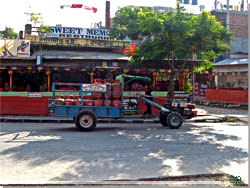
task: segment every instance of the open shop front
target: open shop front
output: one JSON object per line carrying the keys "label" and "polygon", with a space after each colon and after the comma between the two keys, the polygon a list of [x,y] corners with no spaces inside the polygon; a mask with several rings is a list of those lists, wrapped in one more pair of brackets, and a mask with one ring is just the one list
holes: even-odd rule
{"label": "open shop front", "polygon": [[[1,114],[30,115],[48,115],[48,99],[52,96],[51,89],[53,82],[78,83],[118,83],[115,79],[118,75],[123,74],[141,76],[146,76],[150,78],[153,89],[152,96],[154,97],[154,101],[162,105],[167,102],[167,93],[169,82],[169,71],[165,66],[158,69],[148,68],[136,68],[130,67],[124,62],[110,62],[100,61],[93,64],[93,62],[86,63],[87,66],[71,66],[70,68],[67,66],[44,65],[40,67],[38,66],[34,66],[18,67],[18,65],[1,67],[0,75],[1,79],[0,96],[1,94]],[[128,109],[128,114],[142,114],[146,109],[145,103],[136,97],[136,93],[145,94],[145,87],[148,83],[135,80],[125,84],[123,94],[124,99],[123,103]],[[182,98],[187,96],[186,93],[185,83],[191,80],[191,69],[186,68],[176,74],[175,83],[176,98]],[[76,98],[78,97],[76,92],[73,96],[63,90],[76,90],[76,88],[69,86],[58,88],[62,91],[60,96],[63,102],[72,100],[66,104],[71,105],[78,105]],[[89,102],[89,105],[104,105],[105,95],[99,96],[95,95],[88,99],[97,102]],[[115,105],[121,104],[121,96],[111,97],[109,102]],[[153,107],[152,112],[156,114],[160,111]],[[32,105],[27,100],[29,101],[33,100]],[[121,90],[123,88],[116,88],[117,90]],[[62,65],[66,65],[65,61]],[[6,97],[10,97],[8,101]],[[14,110],[19,109],[18,112]],[[26,101],[23,100],[25,97]]]}

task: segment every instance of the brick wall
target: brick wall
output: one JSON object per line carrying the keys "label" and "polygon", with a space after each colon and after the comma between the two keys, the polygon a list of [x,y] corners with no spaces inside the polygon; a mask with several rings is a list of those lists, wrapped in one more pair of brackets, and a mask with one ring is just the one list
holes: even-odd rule
{"label": "brick wall", "polygon": [[[234,37],[248,38],[248,17],[247,12],[234,11],[230,11],[230,18],[229,16],[230,22],[230,30],[234,33]],[[226,11],[225,11],[219,10],[221,11],[212,11],[211,14],[215,16],[216,16],[217,20],[221,22],[223,26],[227,27],[226,26]]]}

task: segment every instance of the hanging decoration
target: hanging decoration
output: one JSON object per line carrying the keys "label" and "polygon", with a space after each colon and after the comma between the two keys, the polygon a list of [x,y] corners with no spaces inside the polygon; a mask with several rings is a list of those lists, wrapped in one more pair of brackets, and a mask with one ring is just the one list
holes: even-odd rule
{"label": "hanging decoration", "polygon": [[131,46],[130,47],[125,49],[124,51],[123,49],[123,54],[125,54],[131,56],[134,52],[135,54],[136,49],[136,45],[133,43],[129,45]]}
{"label": "hanging decoration", "polygon": [[72,4],[70,5],[61,5],[60,7],[61,9],[68,8],[76,8],[88,10],[92,10],[94,14],[95,13],[97,12],[97,8],[83,5],[84,4]]}

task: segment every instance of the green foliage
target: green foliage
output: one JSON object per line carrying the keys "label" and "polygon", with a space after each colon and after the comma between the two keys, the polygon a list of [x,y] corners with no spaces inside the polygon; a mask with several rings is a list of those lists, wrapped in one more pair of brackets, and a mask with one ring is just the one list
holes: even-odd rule
{"label": "green foliage", "polygon": [[1,34],[3,38],[12,39],[14,39],[19,35],[15,32],[14,32],[13,28],[7,27],[5,27],[5,30],[1,31],[0,32],[0,36]]}
{"label": "green foliage", "polygon": [[186,93],[187,93],[191,94],[192,92],[192,81],[188,79],[190,76],[190,74],[187,74],[185,77],[184,89]]}
{"label": "green foliage", "polygon": [[196,70],[200,70],[203,68],[210,68],[212,64],[211,63],[215,57],[230,49],[228,43],[233,35],[218,22],[214,16],[207,12],[203,12],[197,16],[185,13],[183,7],[178,6],[176,10],[171,10],[167,12],[153,12],[151,8],[133,7],[125,7],[119,10],[115,18],[113,18],[113,26],[111,30],[111,37],[118,39],[123,39],[127,37],[133,40],[138,40],[139,42],[136,52],[132,57],[132,61],[155,60],[163,60],[167,58],[180,59],[192,59],[194,53],[201,62],[202,62]]}
{"label": "green foliage", "polygon": [[[133,40],[137,40],[137,45],[135,53],[132,55],[131,62],[135,63],[135,62],[139,63],[147,60],[160,61],[167,60],[170,66],[172,79],[177,69],[177,60],[188,59],[193,60],[195,55],[200,63],[195,69],[195,71],[201,71],[212,67],[213,63],[213,59],[225,51],[229,50],[229,42],[232,36],[232,34],[218,22],[214,16],[207,12],[202,12],[199,16],[188,14],[177,2],[177,9],[166,12],[153,12],[151,8],[131,7],[125,7],[119,10],[116,16],[113,20],[113,27],[111,30],[111,37],[118,39],[124,39],[127,37]],[[170,80],[170,86],[171,84],[171,78]]]}
{"label": "green foliage", "polygon": [[51,31],[50,27],[47,26],[43,24],[42,20],[41,22],[42,17],[36,16],[40,14],[31,13],[30,18],[30,22],[35,26],[40,23],[40,25],[37,29],[38,34],[41,36],[43,36],[47,33],[51,32]]}
{"label": "green foliage", "polygon": [[41,24],[39,28],[38,29],[39,34],[42,35],[40,34],[44,35],[43,34],[51,32],[51,28],[42,24]]}
{"label": "green foliage", "polygon": [[34,13],[31,13],[30,18],[30,22],[34,24],[36,27],[36,23],[37,25],[40,21],[39,22],[39,17]]}
{"label": "green foliage", "polygon": [[143,13],[151,11],[152,13],[152,8],[144,7],[125,7],[121,9],[116,13],[116,17],[114,17],[112,21],[113,25],[113,26],[110,31],[110,37],[116,39],[124,40],[127,36],[128,37],[134,40],[138,39],[138,38],[140,34],[140,30],[137,22],[138,20],[138,16],[142,13],[143,15]]}
{"label": "green foliage", "polygon": [[192,92],[192,84],[189,80],[188,82],[185,82],[184,87],[185,92],[189,94],[193,93]]}

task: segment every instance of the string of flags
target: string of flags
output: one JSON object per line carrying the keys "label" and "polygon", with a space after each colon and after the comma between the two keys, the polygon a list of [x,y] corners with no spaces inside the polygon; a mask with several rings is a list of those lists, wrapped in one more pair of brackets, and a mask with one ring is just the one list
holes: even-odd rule
{"label": "string of flags", "polygon": [[94,14],[95,13],[97,12],[97,8],[96,7],[92,7],[81,4],[72,4],[70,5],[61,5],[60,7],[61,9],[68,8],[76,8],[88,10],[92,10]]}

